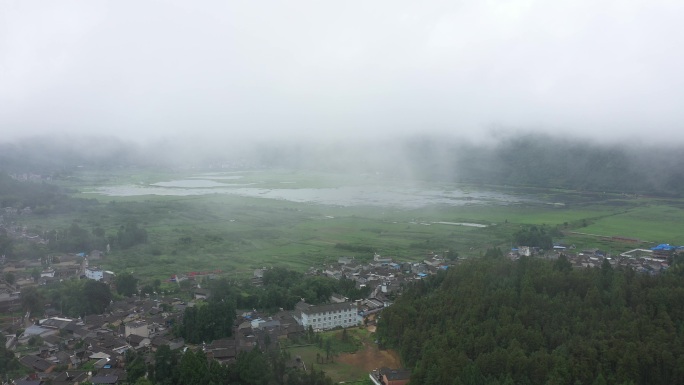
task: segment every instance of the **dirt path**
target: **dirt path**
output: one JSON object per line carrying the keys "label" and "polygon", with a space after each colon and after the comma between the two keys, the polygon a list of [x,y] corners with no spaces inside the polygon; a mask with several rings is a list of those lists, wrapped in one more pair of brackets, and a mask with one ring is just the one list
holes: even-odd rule
{"label": "dirt path", "polygon": [[382,367],[397,368],[401,368],[401,361],[398,354],[392,350],[379,350],[376,344],[365,342],[363,344],[363,348],[353,354],[345,353],[336,357],[336,361],[354,366],[354,367],[361,368],[367,372]]}

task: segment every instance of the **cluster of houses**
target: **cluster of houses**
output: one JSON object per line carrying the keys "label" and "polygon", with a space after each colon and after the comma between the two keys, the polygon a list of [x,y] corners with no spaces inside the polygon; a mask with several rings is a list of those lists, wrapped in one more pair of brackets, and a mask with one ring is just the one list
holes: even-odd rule
{"label": "cluster of houses", "polygon": [[[31,324],[22,331],[17,326],[4,330],[7,338],[7,347],[21,352],[20,362],[32,372],[29,376],[10,382],[16,385],[40,385],[53,384],[76,385],[85,381],[95,384],[111,384],[126,383],[125,352],[131,349],[148,354],[148,360],[152,360],[152,355],[160,346],[167,345],[173,350],[190,348],[203,350],[207,356],[221,363],[232,363],[240,352],[249,351],[257,347],[264,350],[278,347],[281,340],[302,336],[306,330],[297,317],[315,311],[321,312],[322,307],[329,306],[332,313],[334,305],[298,306],[301,311],[283,311],[270,315],[254,310],[239,312],[234,323],[232,337],[207,342],[194,346],[188,346],[182,339],[174,337],[171,332],[172,326],[179,321],[186,307],[195,306],[198,300],[186,302],[176,298],[133,298],[111,303],[106,314],[75,319],[63,317],[57,311],[46,311],[46,317]],[[355,305],[348,302],[345,306],[346,313],[353,322],[345,326],[358,325],[358,313]],[[292,366],[302,366],[302,361],[293,360]],[[21,332],[17,338],[17,330]]]}
{"label": "cluster of houses", "polygon": [[557,259],[563,254],[575,268],[587,268],[600,267],[606,259],[614,268],[620,266],[630,268],[638,272],[647,274],[656,275],[666,271],[670,266],[670,257],[677,253],[684,253],[684,246],[672,246],[668,244],[661,244],[648,249],[642,249],[638,248],[618,254],[612,254],[596,248],[579,250],[562,246],[555,246],[553,251],[547,252],[543,252],[535,248],[523,247],[514,248],[508,253],[508,257],[514,260],[524,256],[536,255],[550,259]]}
{"label": "cluster of houses", "polygon": [[[359,314],[362,317],[378,312],[392,303],[391,299],[397,296],[406,284],[426,277],[439,271],[448,269],[450,263],[438,254],[428,253],[422,262],[404,262],[396,261],[392,258],[375,254],[370,262],[362,263],[351,257],[342,257],[338,259],[336,264],[328,264],[320,268],[312,268],[309,273],[324,275],[336,279],[344,278],[353,280],[358,288],[368,287],[371,293],[368,297],[357,302]],[[339,298],[332,297],[331,302],[342,302]]]}
{"label": "cluster of houses", "polygon": [[31,214],[31,208],[27,207],[22,209],[18,209],[11,207],[6,207],[1,209],[0,210],[0,231],[4,232],[8,237],[15,239],[20,239],[39,244],[48,244],[47,240],[39,234],[31,233],[26,226],[15,225],[5,223],[11,221],[7,218],[14,216]]}
{"label": "cluster of houses", "polygon": [[30,173],[9,173],[8,175],[13,179],[19,181],[42,182],[49,181],[53,180],[51,175],[45,175]]}
{"label": "cluster of houses", "polygon": [[63,317],[55,310],[47,310],[45,319],[34,320],[22,331],[18,325],[5,330],[7,341],[7,348],[17,350],[21,362],[32,373],[25,378],[15,379],[12,383],[17,385],[28,384],[77,384],[88,381],[94,384],[110,384],[125,383],[126,373],[123,364],[125,352],[130,349],[154,352],[160,346],[167,345],[172,349],[184,348],[184,341],[173,338],[170,333],[171,326],[178,321],[181,314],[178,310],[188,305],[179,300],[169,299],[130,299],[112,303],[106,314],[85,316],[77,319]]}

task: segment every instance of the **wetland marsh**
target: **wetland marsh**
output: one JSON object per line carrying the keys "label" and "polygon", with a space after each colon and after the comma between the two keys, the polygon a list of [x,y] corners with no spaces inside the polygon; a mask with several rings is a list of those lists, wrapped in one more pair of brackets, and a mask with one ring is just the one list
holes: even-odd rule
{"label": "wetland marsh", "polygon": [[600,237],[580,235],[576,232],[640,239],[646,242],[684,244],[681,228],[684,218],[681,201],[566,190],[520,188],[406,181],[374,175],[353,175],[281,170],[235,172],[113,173],[109,175],[83,172],[67,184],[76,197],[98,200],[99,205],[77,215],[71,214],[33,222],[32,226],[48,228],[75,222],[86,228],[102,227],[110,235],[130,221],[134,221],[149,232],[148,243],[126,250],[114,250],[101,264],[109,269],[134,271],[143,276],[167,277],[178,272],[219,269],[247,277],[253,268],[278,265],[303,270],[346,255],[365,260],[372,258],[372,253],[349,250],[369,250],[403,260],[423,260],[427,254],[455,250],[462,257],[476,257],[489,247],[510,248],[513,233],[528,225],[557,229],[564,235],[553,240],[578,247],[597,247],[613,251],[626,250],[635,246]]}

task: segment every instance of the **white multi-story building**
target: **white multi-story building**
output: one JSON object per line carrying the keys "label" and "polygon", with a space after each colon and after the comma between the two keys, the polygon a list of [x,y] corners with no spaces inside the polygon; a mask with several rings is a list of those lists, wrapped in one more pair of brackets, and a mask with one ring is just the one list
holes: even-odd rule
{"label": "white multi-story building", "polygon": [[311,327],[315,330],[323,330],[332,329],[338,327],[350,327],[359,325],[358,306],[354,303],[348,302],[319,305],[314,305],[308,304],[302,301],[297,304],[295,308],[294,317],[297,322],[305,328]]}

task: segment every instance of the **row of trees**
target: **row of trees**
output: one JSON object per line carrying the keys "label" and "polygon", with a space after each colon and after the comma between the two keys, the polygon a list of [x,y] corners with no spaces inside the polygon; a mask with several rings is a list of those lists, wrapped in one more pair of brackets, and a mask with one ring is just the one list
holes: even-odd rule
{"label": "row of trees", "polygon": [[369,288],[357,289],[354,281],[345,277],[339,280],[320,276],[311,276],[295,271],[280,267],[275,267],[264,272],[263,281],[263,287],[255,287],[247,286],[243,287],[244,295],[238,296],[237,307],[242,308],[257,308],[274,311],[280,308],[287,309],[292,309],[303,298],[307,303],[316,304],[327,302],[333,293],[341,294],[351,299],[358,299],[366,297],[371,292]]}
{"label": "row of trees", "polygon": [[546,384],[604,383],[625,384],[684,383],[684,282],[678,274],[666,274],[656,277],[638,274],[631,270],[615,269],[606,261],[600,269],[573,269],[565,257],[553,262],[527,258],[512,262],[501,258],[483,259],[457,266],[442,274],[416,283],[383,314],[378,326],[379,337],[384,344],[398,348],[406,364],[414,369],[412,383],[426,384]]}
{"label": "row of trees", "polygon": [[[529,226],[531,227],[526,227],[514,233],[513,238],[516,245],[523,246],[538,247],[547,250],[553,248],[552,231],[547,230],[546,227]],[[557,230],[553,230],[554,235],[560,235]]]}
{"label": "row of trees", "polygon": [[48,231],[46,237],[49,246],[51,250],[64,252],[87,251],[98,249],[103,250],[109,245],[116,248],[125,249],[141,244],[147,243],[148,235],[146,230],[138,226],[137,222],[133,221],[128,221],[125,225],[121,225],[117,230],[116,235],[107,235],[105,229],[98,225],[95,226],[90,230],[83,228],[76,223],[72,223],[69,228]]}
{"label": "row of trees", "polygon": [[184,353],[170,350],[168,346],[161,346],[154,354],[152,361],[149,365],[145,365],[144,357],[139,353],[131,352],[126,356],[126,366],[128,375],[127,382],[132,384],[185,385],[301,385],[332,385],[333,381],[321,371],[317,371],[312,367],[305,371],[294,368],[293,361],[287,352],[275,352],[264,353],[257,349],[247,352],[241,352],[234,363],[226,365],[221,365],[216,361],[207,358],[201,350],[196,351],[188,350]]}
{"label": "row of trees", "polygon": [[24,288],[21,293],[21,298],[22,304],[25,310],[29,310],[33,314],[39,315],[43,313],[45,304],[49,303],[64,314],[71,317],[77,317],[92,314],[99,314],[103,313],[112,300],[113,296],[108,285],[104,283],[92,280],[78,280],[74,279],[61,282],[45,288],[29,287]]}

